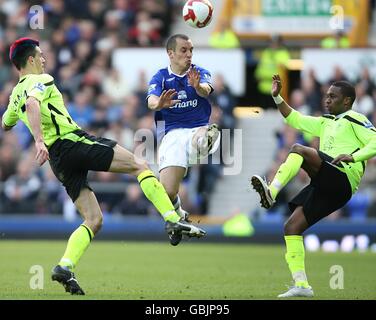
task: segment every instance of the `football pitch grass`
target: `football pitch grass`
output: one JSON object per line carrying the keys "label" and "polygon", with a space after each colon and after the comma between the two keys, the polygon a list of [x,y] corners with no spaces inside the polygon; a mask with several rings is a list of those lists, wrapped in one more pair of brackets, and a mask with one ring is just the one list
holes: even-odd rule
{"label": "football pitch grass", "polygon": [[[168,242],[154,242],[94,241],[80,262],[76,270],[76,276],[86,293],[86,296],[72,296],[65,292],[61,285],[50,280],[50,271],[62,255],[66,245],[66,241],[13,241],[1,240],[0,245],[1,258],[0,269],[0,299],[40,299],[44,300],[57,299],[79,300],[88,299],[163,300],[199,300],[203,299],[230,300],[276,299],[277,295],[285,291],[291,283],[291,277],[284,259],[285,247],[280,245],[229,244],[225,243],[206,243],[202,240],[183,243],[176,247],[170,246]],[[306,269],[310,283],[313,287],[316,299],[376,299],[376,254],[371,252],[363,253],[338,253],[306,252]],[[332,289],[330,285],[341,286],[341,278],[343,278],[343,289]],[[38,285],[43,284],[43,289],[31,289],[30,285]],[[40,270],[44,271],[42,280]],[[343,277],[340,273],[342,267]]]}

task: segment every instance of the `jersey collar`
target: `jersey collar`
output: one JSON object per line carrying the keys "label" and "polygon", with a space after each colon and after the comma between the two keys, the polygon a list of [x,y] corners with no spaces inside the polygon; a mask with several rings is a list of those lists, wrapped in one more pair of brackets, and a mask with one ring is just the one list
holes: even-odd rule
{"label": "jersey collar", "polygon": [[20,78],[18,83],[20,83],[25,80],[25,78],[29,75],[25,75]]}
{"label": "jersey collar", "polygon": [[335,116],[335,120],[342,118],[351,110],[348,110],[344,112]]}
{"label": "jersey collar", "polygon": [[170,65],[169,64],[168,69],[169,75],[171,75],[171,74],[177,77],[181,78],[185,77],[188,71],[186,72],[182,75],[175,74],[172,70]]}

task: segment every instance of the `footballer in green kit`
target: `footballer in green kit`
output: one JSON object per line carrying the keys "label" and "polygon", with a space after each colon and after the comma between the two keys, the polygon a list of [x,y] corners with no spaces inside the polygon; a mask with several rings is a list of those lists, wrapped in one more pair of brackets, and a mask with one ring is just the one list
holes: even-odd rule
{"label": "footballer in green kit", "polygon": [[311,183],[289,202],[289,208],[292,213],[285,224],[284,232],[287,251],[285,257],[295,284],[286,292],[278,296],[282,298],[295,297],[310,297],[314,295],[312,287],[308,283],[305,271],[304,257],[305,253],[302,234],[305,230],[333,212],[343,207],[357,190],[364,172],[368,160],[376,155],[376,130],[367,117],[351,109],[356,97],[355,89],[350,83],[343,81],[334,82],[328,89],[325,100],[325,104],[329,113],[318,117],[306,116],[290,107],[279,94],[283,85],[279,75],[274,75],[271,93],[275,102],[288,125],[296,129],[320,138],[319,150],[298,144],[293,145],[286,160],[278,169],[273,181],[269,184],[257,175],[252,176],[251,183],[254,189],[260,194],[262,207],[268,209],[272,207],[279,192],[290,180],[294,178],[301,168],[306,171],[311,179]]}
{"label": "footballer in green kit", "polygon": [[82,224],[73,232],[68,241],[65,253],[56,267],[52,271],[52,279],[62,284],[67,292],[80,295],[84,294],[73,273],[74,269],[93,238],[99,231],[102,225],[102,213],[94,193],[88,184],[87,175],[89,170],[131,174],[137,178],[141,188],[145,195],[154,205],[165,221],[165,227],[168,234],[185,234],[191,237],[202,237],[206,232],[181,219],[175,210],[164,188],[157,179],[144,160],[140,159],[119,145],[115,141],[90,135],[81,129],[70,116],[64,104],[62,95],[56,86],[53,77],[44,73],[45,60],[38,41],[30,38],[20,38],[13,43],[10,48],[9,57],[19,72],[19,81],[12,92],[7,109],[2,118],[2,126],[4,130],[10,130],[20,120],[25,123],[34,137],[36,152],[36,161],[42,166],[48,159],[54,173],[66,189],[68,193],[84,220]]}

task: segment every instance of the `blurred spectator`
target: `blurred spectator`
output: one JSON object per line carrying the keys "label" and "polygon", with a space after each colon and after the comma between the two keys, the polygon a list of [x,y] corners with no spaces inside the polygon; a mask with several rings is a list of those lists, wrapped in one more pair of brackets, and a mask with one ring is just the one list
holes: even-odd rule
{"label": "blurred spectator", "polygon": [[286,67],[287,64],[290,58],[290,54],[288,50],[283,47],[282,38],[280,35],[272,35],[270,46],[262,51],[260,59],[255,71],[255,76],[258,82],[259,102],[262,108],[274,107],[275,104],[271,98],[270,93],[272,82],[272,76],[275,74],[280,73],[280,69]]}
{"label": "blurred spectator", "polygon": [[156,21],[155,24],[159,31],[160,35],[164,38],[168,37],[170,33],[171,21],[172,23],[171,1],[167,0],[144,0],[141,5],[141,9],[147,11],[152,19]]}
{"label": "blurred spectator", "polygon": [[221,120],[219,121],[211,121],[214,123],[218,123],[221,128],[226,128],[231,129],[235,128],[236,120],[233,114],[233,110],[236,105],[236,101],[234,96],[231,92],[230,89],[225,82],[223,75],[219,74],[214,76],[213,85],[214,91],[211,96],[211,101],[212,99],[214,105],[219,107],[222,111]]}
{"label": "blurred spectator", "polygon": [[210,36],[209,39],[209,45],[214,48],[223,49],[237,48],[240,47],[240,42],[238,38],[231,28],[228,19],[221,19],[218,25],[218,29],[213,32]]}
{"label": "blurred spectator", "polygon": [[138,74],[138,80],[136,86],[133,90],[133,93],[138,97],[139,101],[139,106],[137,110],[137,117],[141,117],[145,115],[150,112],[150,110],[147,105],[147,98],[146,100],[148,89],[148,81],[147,76],[145,70],[140,70]]}
{"label": "blurred spectator", "polygon": [[318,81],[315,75],[315,73],[313,69],[309,69],[306,77],[302,78],[301,82],[301,86],[304,94],[306,103],[309,108],[310,112],[309,113],[313,115],[321,111],[321,103],[323,96],[321,92],[321,85]]}
{"label": "blurred spectator", "polygon": [[39,214],[59,214],[63,211],[63,206],[65,190],[61,183],[57,180],[51,169],[50,165],[47,165],[40,168],[39,177],[43,185],[40,189],[35,203],[35,212]]}
{"label": "blurred spectator", "polygon": [[3,143],[0,146],[0,181],[5,181],[11,176],[15,174],[18,160],[20,155],[17,149],[17,144]]}
{"label": "blurred spectator", "polygon": [[345,210],[347,211],[347,215],[351,220],[356,221],[363,221],[367,219],[368,212],[367,212],[369,207],[371,203],[371,199],[369,195],[363,190],[359,189],[352,197],[348,203],[346,205]]}
{"label": "blurred spectator", "polygon": [[345,48],[349,48],[350,46],[350,42],[348,37],[343,31],[339,30],[333,35],[325,38],[321,41],[321,47],[325,49]]}
{"label": "blurred spectator", "polygon": [[74,96],[74,102],[69,104],[68,105],[68,110],[70,114],[77,124],[82,127],[88,127],[89,123],[93,120],[94,112],[92,105],[90,103],[91,98],[92,98],[91,94],[87,91],[81,91]]}
{"label": "blurred spectator", "polygon": [[33,168],[30,164],[29,160],[25,159],[18,163],[16,173],[7,179],[4,184],[4,192],[6,200],[5,207],[6,212],[12,213],[17,212],[27,213],[31,213],[35,212],[35,203],[39,189],[41,185],[41,181],[38,176],[34,173]]}
{"label": "blurred spectator", "polygon": [[209,203],[210,197],[214,189],[218,179],[222,176],[222,167],[216,164],[212,164],[212,156],[209,156],[208,160],[208,164],[203,164],[199,165],[199,171],[198,173],[199,177],[197,189],[198,197],[197,202],[199,206],[200,210],[199,214],[207,214],[209,207]]}
{"label": "blurred spectator", "polygon": [[150,15],[147,11],[139,11],[136,16],[136,23],[129,31],[128,35],[130,44],[139,46],[144,47],[151,46],[155,46],[161,43],[161,35],[159,31],[161,27],[161,21],[158,19],[152,19]]}
{"label": "blurred spectator", "polygon": [[341,67],[337,65],[338,66],[335,66],[333,71],[333,75],[328,82],[329,85],[337,81],[348,81],[348,80]]}
{"label": "blurred spectator", "polygon": [[356,99],[353,106],[353,110],[362,113],[368,117],[370,120],[374,111],[375,101],[373,101],[372,97],[367,94],[367,90],[366,83],[362,82],[360,82],[355,86],[356,92]]}
{"label": "blurred spectator", "polygon": [[124,215],[137,215],[141,216],[144,215],[148,215],[153,209],[151,208],[149,203],[140,189],[139,185],[135,183],[130,183],[132,184],[127,185],[124,197],[123,198],[118,205],[114,208],[114,212],[120,213]]}
{"label": "blurred spectator", "polygon": [[102,183],[96,187],[93,186],[99,204],[104,214],[108,214],[113,212],[114,207],[122,200],[123,196],[123,190],[120,188],[115,188],[112,190],[110,190],[111,183],[112,184],[120,181],[120,176],[110,172],[90,172],[92,182],[93,181]]}
{"label": "blurred spectator", "polygon": [[361,72],[359,79],[355,82],[360,83],[362,83],[366,91],[366,94],[370,96],[372,96],[373,92],[376,87],[374,80],[371,77],[371,75],[369,69],[366,67],[364,67]]}
{"label": "blurred spectator", "polygon": [[120,104],[130,92],[129,85],[124,77],[120,74],[118,70],[111,68],[102,83],[102,89],[104,93],[108,95],[112,102],[116,104]]}
{"label": "blurred spectator", "polygon": [[299,89],[294,89],[291,94],[290,99],[290,106],[295,109],[302,113],[302,114],[307,115],[311,114],[311,111],[305,100],[306,100],[303,90]]}

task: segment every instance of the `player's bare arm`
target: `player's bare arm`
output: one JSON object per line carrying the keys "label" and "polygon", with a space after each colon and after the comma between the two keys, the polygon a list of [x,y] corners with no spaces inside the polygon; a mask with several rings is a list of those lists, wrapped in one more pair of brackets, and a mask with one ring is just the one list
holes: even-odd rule
{"label": "player's bare arm", "polygon": [[169,89],[168,91],[164,90],[160,96],[152,95],[148,98],[148,108],[152,110],[157,111],[165,108],[169,108],[177,103],[178,103],[182,100],[174,99],[173,99],[177,92],[173,89]]}
{"label": "player's bare arm", "polygon": [[194,88],[195,88],[197,94],[202,97],[208,97],[210,94],[212,90],[209,84],[207,83],[200,83],[200,72],[195,68],[190,68],[190,69],[187,74],[189,84]]}
{"label": "player's bare arm", "polygon": [[49,154],[48,150],[45,145],[41,129],[40,105],[38,100],[33,97],[29,97],[26,101],[26,111],[27,115],[35,142],[36,152],[36,160],[40,166],[44,164],[49,158]]}
{"label": "player's bare arm", "polygon": [[331,163],[333,164],[337,164],[341,162],[349,163],[350,162],[354,162],[354,160],[352,156],[350,155],[344,154],[342,154],[338,156],[334,159],[333,159]]}
{"label": "player's bare arm", "polygon": [[[279,75],[273,75],[272,80],[273,78],[271,93],[274,98],[278,97],[282,88],[282,82]],[[286,118],[292,112],[293,108],[292,108],[283,100],[279,103],[276,102],[276,103],[281,114]]]}

